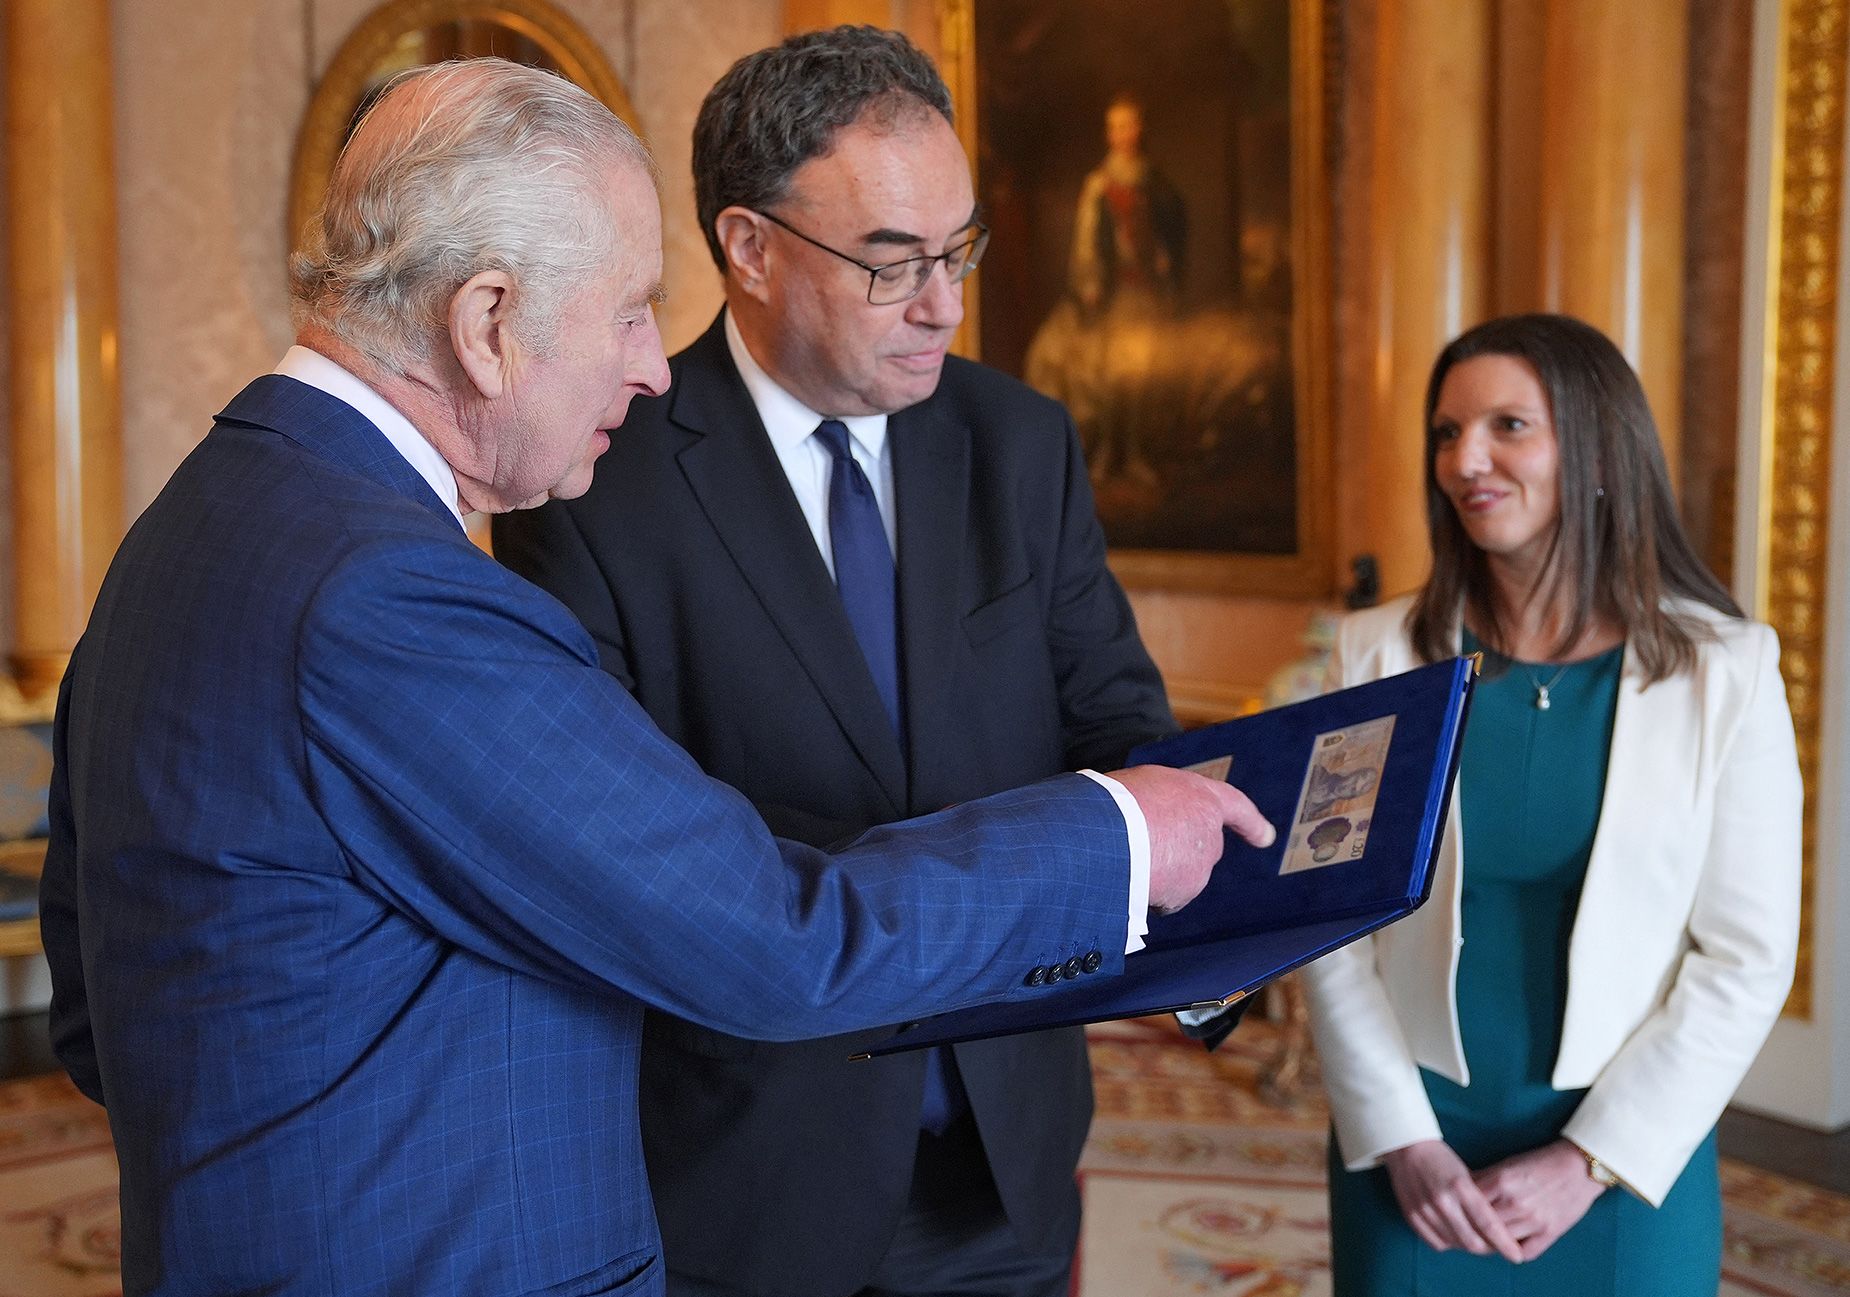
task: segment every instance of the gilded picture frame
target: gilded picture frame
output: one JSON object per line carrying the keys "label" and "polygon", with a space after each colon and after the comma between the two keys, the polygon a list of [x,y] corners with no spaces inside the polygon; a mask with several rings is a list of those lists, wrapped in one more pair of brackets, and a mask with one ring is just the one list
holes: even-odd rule
{"label": "gilded picture frame", "polygon": [[431,42],[448,28],[477,32],[465,47],[444,49],[441,58],[493,53],[556,71],[594,96],[635,130],[641,131],[626,90],[595,40],[552,0],[387,0],[359,23],[336,51],[316,88],[299,131],[292,168],[288,215],[289,247],[294,248],[308,222],[320,208],[333,167],[359,113],[379,87],[397,73],[432,60]]}
{"label": "gilded picture frame", "polygon": [[[942,63],[993,245],[969,287],[959,350],[1024,378],[1068,404],[1085,442],[1114,571],[1127,586],[1313,599],[1333,592],[1331,192],[1325,89],[1328,59],[1322,0],[1268,0],[1236,8],[1218,0],[1190,0],[1133,43],[1113,38],[1113,26],[1137,18],[1109,0],[940,0]],[[1110,285],[1093,248],[1138,271],[1117,272],[1134,290]],[[1123,232],[1142,231],[1141,258]]]}

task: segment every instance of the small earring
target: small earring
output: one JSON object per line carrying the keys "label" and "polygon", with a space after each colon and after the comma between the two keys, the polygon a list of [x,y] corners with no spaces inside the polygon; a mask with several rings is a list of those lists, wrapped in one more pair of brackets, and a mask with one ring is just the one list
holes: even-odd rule
{"label": "small earring", "polygon": [[1606,493],[1604,487],[1596,484],[1595,491],[1595,495],[1596,499],[1603,499]]}

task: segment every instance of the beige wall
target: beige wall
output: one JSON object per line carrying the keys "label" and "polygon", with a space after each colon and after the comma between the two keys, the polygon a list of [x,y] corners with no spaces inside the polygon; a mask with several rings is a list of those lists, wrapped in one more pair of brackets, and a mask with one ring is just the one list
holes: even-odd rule
{"label": "beige wall", "polygon": [[152,499],[182,457],[204,435],[213,413],[250,378],[273,365],[290,338],[283,285],[284,211],[293,130],[308,99],[301,5],[283,0],[195,0],[184,23],[160,0],[128,0],[115,6],[115,45],[124,505],[131,520]]}
{"label": "beige wall", "polygon": [[[250,379],[272,366],[291,340],[284,279],[288,177],[297,127],[310,97],[310,83],[373,5],[370,0],[189,0],[182,22],[169,0],[117,0],[114,6],[121,274],[121,375],[126,513],[131,520],[152,499],[222,405]],[[623,81],[663,170],[667,302],[662,327],[671,351],[696,337],[719,305],[718,283],[695,226],[687,159],[692,121],[704,90],[737,56],[775,40],[782,31],[782,0],[556,0],[591,34]]]}

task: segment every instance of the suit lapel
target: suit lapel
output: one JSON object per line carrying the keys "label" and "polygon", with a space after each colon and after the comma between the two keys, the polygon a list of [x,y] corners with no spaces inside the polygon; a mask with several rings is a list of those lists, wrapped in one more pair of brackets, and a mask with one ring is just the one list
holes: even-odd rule
{"label": "suit lapel", "polygon": [[804,669],[898,816],[905,812],[906,780],[902,753],[835,588],[786,477],[729,354],[721,321],[686,351],[672,395],[669,419],[693,437],[678,455],[678,463],[703,512],[766,613]]}
{"label": "suit lapel", "polygon": [[[1584,879],[1579,912],[1590,905],[1622,907],[1629,893],[1641,893],[1639,871],[1651,862],[1669,859],[1663,843],[1676,840],[1675,820],[1690,803],[1691,770],[1702,743],[1702,705],[1687,674],[1674,675],[1647,688],[1631,642],[1626,643],[1600,815]],[[1654,813],[1633,813],[1630,808],[1654,808]],[[1665,754],[1686,754],[1681,761]]]}
{"label": "suit lapel", "polygon": [[971,451],[969,428],[945,415],[942,403],[929,400],[892,416],[887,429],[893,458],[897,517],[900,629],[912,788],[943,786],[946,782],[924,766],[934,754],[955,751],[935,734],[952,710],[948,699],[956,636],[962,632],[964,608],[958,605],[959,568],[965,548]]}

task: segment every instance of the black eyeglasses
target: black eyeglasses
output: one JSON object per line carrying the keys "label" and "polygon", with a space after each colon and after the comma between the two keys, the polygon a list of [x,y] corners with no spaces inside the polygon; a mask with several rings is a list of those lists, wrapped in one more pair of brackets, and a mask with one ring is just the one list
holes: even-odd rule
{"label": "black eyeglasses", "polygon": [[761,216],[800,239],[865,271],[870,277],[867,300],[872,305],[896,304],[916,297],[924,288],[936,263],[943,262],[950,284],[961,283],[977,267],[987,246],[990,230],[979,222],[973,223],[974,233],[967,241],[941,254],[916,256],[880,265],[871,265],[817,241],[771,213],[759,212]]}

